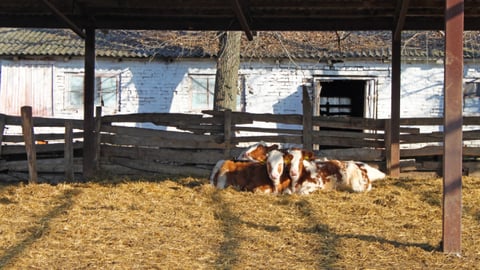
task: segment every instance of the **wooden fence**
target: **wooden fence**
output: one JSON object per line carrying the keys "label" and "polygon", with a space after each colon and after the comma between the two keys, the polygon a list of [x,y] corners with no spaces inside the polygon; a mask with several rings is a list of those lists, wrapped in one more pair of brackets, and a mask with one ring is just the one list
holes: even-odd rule
{"label": "wooden fence", "polygon": [[[333,159],[353,159],[375,164],[385,170],[386,154],[389,147],[385,142],[385,135],[388,135],[388,119],[373,119],[342,117],[308,116],[295,114],[284,115],[272,114],[257,114],[226,111],[222,112],[206,111],[201,115],[162,113],[150,113],[106,116],[98,117],[96,132],[96,169],[101,173],[128,175],[155,174],[186,175],[208,177],[212,167],[220,159],[236,157],[247,145],[262,141],[290,146],[300,146],[313,149],[317,155]],[[29,141],[32,142],[30,149],[36,153],[35,168],[41,177],[40,181],[50,181],[54,175],[60,180],[79,178],[82,172],[83,120],[56,119],[33,117],[31,121],[33,134],[31,139],[25,136],[25,120],[17,116],[0,115],[0,181],[10,181],[30,179],[29,170],[32,165],[27,155]],[[400,120],[401,166],[402,170],[424,170],[437,171],[441,166],[443,133],[439,131],[421,132],[421,127],[426,126],[439,127],[443,123],[441,118],[409,118]],[[480,117],[465,117],[463,121],[465,128],[463,133],[465,165],[474,171],[477,167],[476,158],[480,156]]]}

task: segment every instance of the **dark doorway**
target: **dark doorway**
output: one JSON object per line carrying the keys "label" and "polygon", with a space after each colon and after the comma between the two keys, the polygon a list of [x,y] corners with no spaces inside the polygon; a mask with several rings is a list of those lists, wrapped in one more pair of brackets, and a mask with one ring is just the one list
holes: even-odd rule
{"label": "dark doorway", "polygon": [[320,115],[325,116],[343,116],[364,117],[365,107],[365,88],[366,82],[363,80],[320,80],[321,87],[320,98]]}

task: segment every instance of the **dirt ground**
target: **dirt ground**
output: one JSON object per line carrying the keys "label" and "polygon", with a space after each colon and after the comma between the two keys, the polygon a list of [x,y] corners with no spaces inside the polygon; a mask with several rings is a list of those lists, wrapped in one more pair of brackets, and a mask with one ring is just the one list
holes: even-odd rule
{"label": "dirt ground", "polygon": [[112,179],[79,184],[38,185],[18,184],[0,184],[0,268],[7,269],[476,269],[480,264],[480,178],[464,177],[462,191],[463,206],[462,217],[462,251],[460,256],[445,254],[439,249],[442,235],[442,179],[409,176],[375,182],[373,190],[367,193],[319,192],[304,196],[294,195],[270,195],[241,192],[232,189],[218,190],[209,185],[207,179],[183,178],[176,179],[159,176],[147,179]]}

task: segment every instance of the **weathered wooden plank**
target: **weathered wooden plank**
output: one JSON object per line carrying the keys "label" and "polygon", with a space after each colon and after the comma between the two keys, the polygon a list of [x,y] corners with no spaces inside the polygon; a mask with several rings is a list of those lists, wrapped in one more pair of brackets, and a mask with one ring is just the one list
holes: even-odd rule
{"label": "weathered wooden plank", "polygon": [[473,140],[480,140],[480,130],[470,130],[468,131],[463,131],[463,139],[464,141]]}
{"label": "weathered wooden plank", "polygon": [[0,182],[4,183],[8,183],[24,181],[27,179],[28,179],[28,174],[24,173],[20,173],[22,174],[11,172],[13,173],[0,173]]}
{"label": "weathered wooden plank", "polygon": [[[35,136],[36,141],[53,141],[60,140],[64,141],[65,137],[64,133],[39,133],[41,134],[36,133]],[[19,143],[24,141],[22,135],[4,135],[4,142],[15,143]],[[74,132],[72,135],[74,139],[83,139],[83,132]]]}
{"label": "weathered wooden plank", "polygon": [[220,159],[224,158],[222,150],[208,150],[204,149],[199,151],[193,150],[171,149],[154,149],[135,147],[124,147],[108,145],[103,145],[101,151],[102,158],[108,159],[112,157],[127,157],[135,159],[155,160],[165,162],[170,162],[173,164],[198,164],[213,165]]}
{"label": "weathered wooden plank", "polygon": [[[124,135],[133,137],[137,137],[143,140],[155,140],[155,138],[160,139],[173,140],[184,141],[182,140],[188,141],[192,140],[199,143],[203,143],[207,144],[209,143],[216,142],[221,145],[223,141],[223,135],[202,135],[189,133],[185,132],[171,131],[159,130],[140,128],[131,127],[115,126],[108,126],[102,125],[101,131],[103,132],[116,134],[117,136]],[[147,141],[147,145],[149,144]]]}
{"label": "weathered wooden plank", "polygon": [[[53,143],[51,144],[36,144],[35,147],[37,154],[46,154],[54,152],[63,152],[65,147],[63,143]],[[25,146],[21,145],[5,145],[3,146],[2,155],[8,156],[9,155],[26,154],[25,150]],[[83,142],[74,142],[73,147],[75,149],[79,149],[83,148]]]}
{"label": "weathered wooden plank", "polygon": [[273,136],[242,136],[240,137],[238,136],[232,139],[232,143],[234,144],[241,143],[255,143],[261,141],[262,141],[270,143],[281,143],[296,144],[301,145],[302,143],[302,137],[300,136],[275,136],[271,135]]}
{"label": "weathered wooden plank", "polygon": [[421,143],[438,142],[438,143],[443,142],[443,134],[435,133],[422,133],[420,134],[416,134],[412,135],[408,134],[406,135],[404,134],[400,135],[400,140],[401,144]]}
{"label": "weathered wooden plank", "polygon": [[371,119],[356,117],[345,117],[323,116],[314,116],[312,119],[314,126],[320,126],[320,129],[325,128],[343,128],[364,130],[365,129],[373,129],[382,130],[384,129],[385,121],[384,119]]}
{"label": "weathered wooden plank", "polygon": [[[255,122],[253,121],[264,122],[274,122],[286,124],[295,124],[302,125],[302,116],[298,114],[271,114],[267,113],[261,114],[256,114],[240,112],[232,112],[232,122],[236,124],[236,125],[241,124],[247,124]],[[205,113],[210,114],[216,117],[220,116],[221,112],[209,111],[202,111]]]}
{"label": "weathered wooden plank", "polygon": [[327,137],[332,137],[351,138],[355,139],[374,140],[383,141],[385,136],[383,133],[358,132],[352,131],[343,131],[322,130],[320,131],[312,131],[312,134],[314,138]]}
{"label": "weathered wooden plank", "polygon": [[303,130],[299,129],[295,129],[275,128],[271,128],[253,127],[239,126],[235,126],[237,127],[232,127],[233,131],[237,131],[242,132],[242,131],[249,132],[271,133],[272,133],[292,135],[301,135],[303,134]]}
{"label": "weathered wooden plank", "polygon": [[166,124],[169,125],[180,122],[187,123],[195,121],[199,122],[203,119],[202,115],[187,114],[179,113],[136,113],[132,114],[111,115],[102,117],[102,123],[127,122],[139,123],[142,122],[150,122],[158,125],[162,125]]}
{"label": "weathered wooden plank", "polygon": [[480,147],[463,147],[462,153],[464,157],[465,156],[480,157]]}
{"label": "weathered wooden plank", "polygon": [[463,117],[463,125],[476,125],[480,126],[480,117],[472,116],[470,117]]}
{"label": "weathered wooden plank", "polygon": [[404,133],[411,134],[420,134],[420,128],[403,127],[400,127],[400,134]]}
{"label": "weathered wooden plank", "polygon": [[330,159],[349,160],[373,161],[379,161],[384,159],[384,154],[381,149],[365,148],[349,148],[347,149],[327,149],[323,150],[315,151],[315,155],[318,157],[325,157]]}
{"label": "weathered wooden plank", "polygon": [[[62,118],[53,118],[37,117],[33,117],[32,120],[35,124],[36,127],[64,127],[64,123],[68,120],[72,121],[73,127],[76,129],[83,129],[83,120],[78,120]],[[21,116],[17,116],[5,115],[5,120],[6,125],[16,125],[20,126],[21,124]]]}
{"label": "weathered wooden plank", "polygon": [[423,147],[414,149],[401,149],[400,152],[400,156],[403,157],[410,157],[431,156],[439,156],[443,155],[443,147],[441,146],[427,146]]}
{"label": "weathered wooden plank", "polygon": [[383,140],[376,140],[372,139],[372,140],[360,138],[339,137],[337,136],[318,136],[314,135],[313,138],[313,142],[320,145],[320,150],[324,146],[357,147],[366,147],[383,148],[385,145]]}
{"label": "weathered wooden plank", "polygon": [[420,118],[401,118],[400,121],[400,125],[407,126],[439,126],[443,125],[443,118],[431,118],[423,117],[425,118],[418,117]]}
{"label": "weathered wooden plank", "polygon": [[195,134],[217,134],[223,132],[223,126],[218,125],[200,124],[183,124],[182,125],[178,125],[174,126],[178,129],[192,132]]}
{"label": "weathered wooden plank", "polygon": [[[50,159],[37,159],[37,173],[65,173],[65,162],[64,158],[52,158]],[[28,171],[28,161],[24,160],[17,161],[7,161],[1,166],[9,171],[26,172]],[[82,173],[82,158],[73,158],[73,171],[76,173]]]}
{"label": "weathered wooden plank", "polygon": [[112,162],[116,164],[131,168],[148,172],[159,173],[178,176],[208,177],[211,171],[210,169],[202,168],[194,166],[179,166],[162,164],[157,162],[148,161],[140,160],[134,160],[126,158],[112,158]]}
{"label": "weathered wooden plank", "polygon": [[[140,136],[122,135],[118,134],[114,135],[108,134],[102,134],[102,143],[105,143],[117,145],[133,145],[141,147],[160,148],[170,148],[193,149],[224,149],[225,145],[224,143],[220,143],[213,141],[214,137],[205,136],[201,137],[194,137],[190,134],[183,134],[179,133],[176,137],[172,137],[170,133],[167,137],[151,136]],[[200,134],[195,136],[201,136]]]}
{"label": "weathered wooden plank", "polygon": [[[443,156],[443,146],[426,146],[424,147],[412,149],[401,149],[401,157],[411,157],[432,156]],[[476,157],[480,156],[480,147],[463,147],[462,151],[463,157],[469,157],[467,156]]]}

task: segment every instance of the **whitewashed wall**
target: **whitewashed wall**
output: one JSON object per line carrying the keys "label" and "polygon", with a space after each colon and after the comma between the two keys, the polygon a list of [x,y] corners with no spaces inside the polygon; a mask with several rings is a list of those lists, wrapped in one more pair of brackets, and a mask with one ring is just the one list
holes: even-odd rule
{"label": "whitewashed wall", "polygon": [[[366,115],[366,117],[390,118],[391,79],[391,69],[388,64],[373,62],[347,62],[335,65],[334,69],[322,64],[311,62],[289,62],[283,63],[265,61],[256,63],[252,62],[242,63],[240,74],[245,77],[246,111],[256,113],[276,113],[280,114],[301,113],[301,85],[314,77],[330,76],[367,77],[375,80],[378,91],[377,115]],[[121,79],[119,98],[120,103],[115,113],[123,114],[139,112],[174,112],[191,113],[188,74],[215,74],[215,59],[166,61],[130,60],[118,61],[99,58],[96,64],[96,72],[106,74],[119,74]],[[401,117],[441,117],[443,113],[443,64],[407,64],[402,64]],[[62,111],[62,104],[68,72],[81,72],[83,68],[83,60],[53,61],[53,87],[54,115],[58,117],[71,117],[80,118],[84,115],[80,112],[74,113]],[[480,67],[476,64],[465,64],[465,78],[480,78]],[[470,115],[480,115],[479,100],[472,100],[465,110]],[[41,61],[12,61],[0,60],[0,64],[10,64],[41,63]]]}

